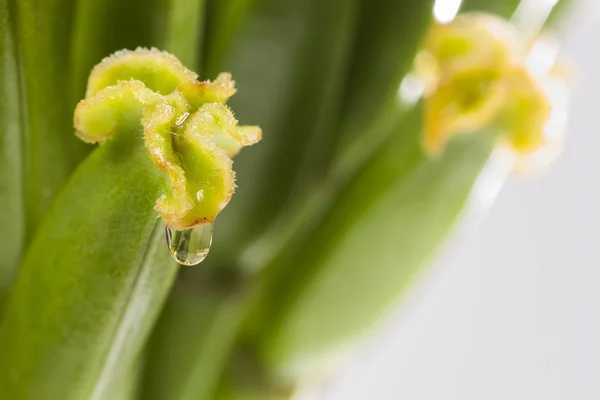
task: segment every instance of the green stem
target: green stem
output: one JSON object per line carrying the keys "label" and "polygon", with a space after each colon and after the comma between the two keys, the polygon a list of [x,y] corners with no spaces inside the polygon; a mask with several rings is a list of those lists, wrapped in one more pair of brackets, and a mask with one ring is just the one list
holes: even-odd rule
{"label": "green stem", "polygon": [[177,271],[170,259],[164,240],[162,223],[157,221],[153,208],[156,200],[164,191],[164,179],[150,158],[137,130],[128,135],[120,135],[94,151],[76,171],[63,191],[30,246],[10,299],[0,333],[0,393],[11,399],[63,399],[100,398],[123,371],[127,371],[134,363],[165,298]]}

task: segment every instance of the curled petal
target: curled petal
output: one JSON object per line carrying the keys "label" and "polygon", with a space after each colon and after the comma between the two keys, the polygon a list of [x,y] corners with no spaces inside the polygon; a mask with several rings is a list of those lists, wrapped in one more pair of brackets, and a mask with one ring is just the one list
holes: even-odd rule
{"label": "curled petal", "polygon": [[471,65],[467,67],[451,71],[441,82],[425,103],[425,115],[423,143],[426,151],[432,155],[439,155],[452,135],[471,133],[492,122],[503,105],[506,99],[506,87],[498,80],[500,71],[490,66]]}
{"label": "curled petal", "polygon": [[134,126],[139,125],[143,109],[147,106],[162,101],[162,96],[147,88],[143,82],[135,80],[119,81],[116,85],[104,88],[93,95],[79,102],[74,113],[74,124],[77,136],[87,143],[103,142],[112,136],[118,129],[127,130]]}
{"label": "curled petal", "polygon": [[190,81],[182,85],[179,89],[185,96],[194,108],[198,108],[205,103],[215,102],[223,104],[233,95],[236,93],[235,84],[229,73],[221,73],[215,81],[204,81],[200,82],[196,81]]}
{"label": "curled petal", "polygon": [[76,106],[74,121],[77,134],[84,141],[94,143],[107,141],[114,135],[143,133],[144,143],[154,164],[165,173],[165,192],[157,201],[155,209],[167,224],[176,229],[184,229],[203,224],[213,223],[218,213],[228,204],[235,189],[235,174],[233,170],[231,157],[235,156],[242,147],[258,142],[261,137],[260,127],[238,127],[232,111],[223,103],[236,92],[230,74],[222,74],[213,82],[199,82],[195,73],[188,70],[172,55],[157,50],[140,48],[134,51],[120,51],[105,59],[93,70],[88,83],[87,97]]}
{"label": "curled petal", "polygon": [[491,129],[502,143],[509,145],[513,152],[520,154],[531,154],[546,144],[546,129],[552,113],[551,102],[547,93],[542,90],[542,83],[548,79],[530,70],[531,62],[525,40],[521,39],[513,26],[498,18],[478,13],[460,15],[452,22],[446,25],[436,25],[429,34],[424,47],[415,60],[415,76],[419,78],[425,87],[425,107],[423,145],[429,155],[439,155],[452,136]]}
{"label": "curled petal", "polygon": [[260,141],[262,133],[259,127],[237,127],[238,123],[230,109],[219,103],[207,103],[202,106],[186,121],[185,130],[185,135],[196,136],[200,136],[214,143],[220,148],[226,151],[229,157],[233,157],[239,152],[242,147],[254,144]]}
{"label": "curled petal", "polygon": [[124,50],[118,51],[112,55],[103,59],[100,63],[93,68],[88,81],[86,97],[91,96],[105,87],[115,85],[118,81],[134,79],[143,82],[149,89],[164,95],[172,93],[182,84],[196,81],[197,75],[183,66],[176,57],[166,52],[160,51],[154,48],[150,49],[139,48],[133,51]]}
{"label": "curled petal", "polygon": [[213,223],[217,215],[229,202],[235,187],[235,176],[232,166],[232,162],[224,150],[218,147],[206,137],[185,134],[182,128],[175,124],[179,115],[172,106],[163,103],[146,109],[143,122],[145,143],[152,159],[157,166],[166,172],[170,180],[171,186],[157,202],[156,209],[166,224],[178,229],[183,229],[206,223]]}
{"label": "curled petal", "polygon": [[549,100],[536,80],[525,69],[515,69],[506,75],[505,82],[508,98],[499,116],[500,129],[504,131],[505,138],[517,153],[531,153],[545,144],[545,126],[550,117],[551,105]]}
{"label": "curled petal", "polygon": [[492,15],[480,13],[467,13],[458,15],[450,24],[436,24],[431,30],[424,45],[423,52],[429,55],[437,64],[436,68],[441,71],[451,68],[458,64],[484,62],[498,65],[519,64],[523,63],[527,55],[525,47],[519,37],[517,30],[510,23]]}

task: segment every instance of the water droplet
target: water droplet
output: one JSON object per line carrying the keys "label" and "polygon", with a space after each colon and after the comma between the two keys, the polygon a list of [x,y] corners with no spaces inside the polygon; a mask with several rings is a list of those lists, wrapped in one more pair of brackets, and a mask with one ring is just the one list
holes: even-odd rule
{"label": "water droplet", "polygon": [[199,190],[198,192],[197,190],[196,197],[198,201],[202,201],[204,197],[203,190]]}
{"label": "water droplet", "polygon": [[183,124],[190,114],[189,112],[184,112],[186,113],[181,114],[178,118],[175,123],[176,126],[182,126]]}
{"label": "water droplet", "polygon": [[208,255],[212,241],[213,224],[204,224],[193,228],[184,230],[179,230],[166,226],[166,232],[167,244],[172,257],[179,263],[186,266],[191,266],[196,265],[203,261]]}

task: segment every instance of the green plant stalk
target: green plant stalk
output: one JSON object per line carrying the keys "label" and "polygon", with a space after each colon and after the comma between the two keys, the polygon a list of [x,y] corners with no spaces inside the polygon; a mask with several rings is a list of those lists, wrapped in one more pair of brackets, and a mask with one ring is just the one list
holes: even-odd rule
{"label": "green plant stalk", "polygon": [[164,191],[164,178],[149,157],[141,136],[136,130],[120,135],[94,151],[75,172],[31,244],[15,286],[0,332],[0,392],[12,399],[101,399],[112,381],[131,366],[139,352],[174,278],[176,270],[164,243],[164,229],[153,208],[156,200]]}
{"label": "green plant stalk", "polygon": [[0,178],[0,226],[4,227],[0,235],[0,316],[4,300],[11,285],[21,257],[25,232],[25,225],[23,201],[23,187],[21,125],[21,96],[19,84],[18,61],[14,32],[14,10],[9,8],[8,0],[0,0],[0,170],[4,172]]}

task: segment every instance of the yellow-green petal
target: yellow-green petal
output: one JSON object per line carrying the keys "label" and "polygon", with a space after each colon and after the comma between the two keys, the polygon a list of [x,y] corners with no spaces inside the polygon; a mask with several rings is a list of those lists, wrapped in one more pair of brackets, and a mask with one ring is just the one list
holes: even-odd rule
{"label": "yellow-green petal", "polygon": [[145,145],[154,164],[165,172],[165,191],[157,200],[155,208],[166,224],[178,230],[214,222],[217,215],[229,202],[235,190],[235,178],[231,158],[237,154],[242,147],[258,142],[262,135],[259,127],[240,127],[232,112],[224,103],[236,91],[230,74],[222,73],[214,82],[197,80],[197,75],[186,68],[173,55],[153,49],[139,48],[133,51],[122,50],[103,60],[92,72],[89,79],[86,99],[82,100],[75,109],[74,122],[78,137],[87,142],[104,142],[120,132],[143,132]]}

